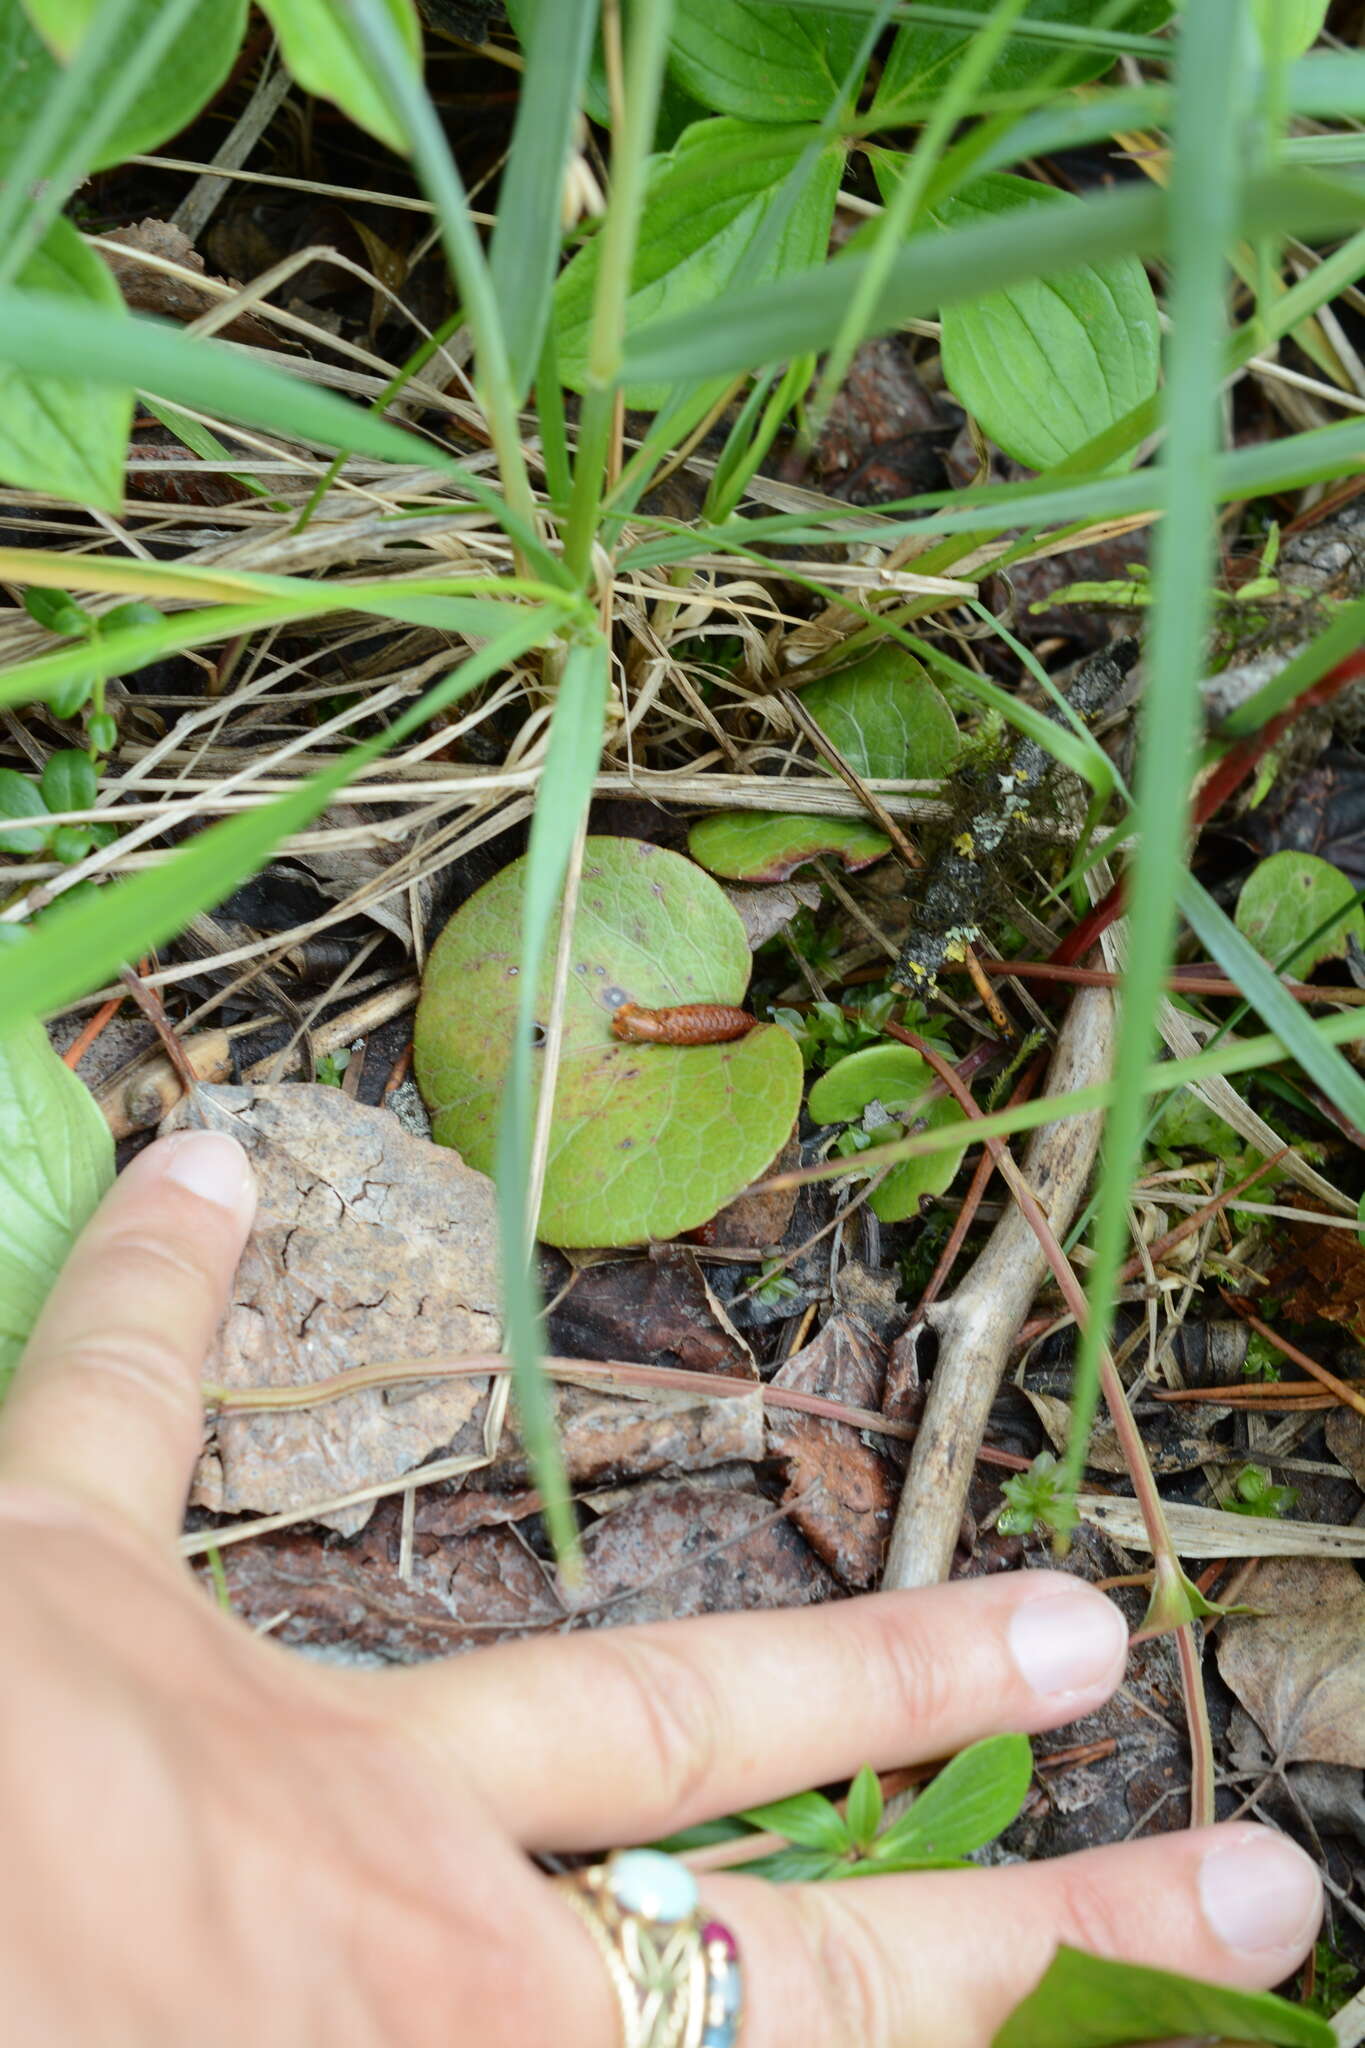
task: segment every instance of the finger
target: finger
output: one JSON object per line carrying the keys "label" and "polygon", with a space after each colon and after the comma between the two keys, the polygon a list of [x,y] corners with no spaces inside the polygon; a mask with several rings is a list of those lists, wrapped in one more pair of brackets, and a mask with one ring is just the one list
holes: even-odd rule
{"label": "finger", "polygon": [[992,1732],[1051,1728],[1093,1710],[1114,1690],[1122,1675],[1128,1635],[1121,1614],[1101,1593],[1063,1573],[1028,1572],[914,1592],[880,1595],[806,1610],[721,1616],[488,1649],[475,1657],[384,1675],[350,1674],[354,1683],[381,1687],[385,1708],[453,1774],[474,1773],[485,1797],[520,1841],[531,1847],[586,1848],[656,1838],[697,1821],[843,1776],[867,1762],[882,1769],[944,1754]]}
{"label": "finger", "polygon": [[71,1253],[26,1348],[0,1422],[0,1478],[37,1485],[106,1507],[162,1539],[177,1531],[203,1422],[199,1385],[204,1356],[223,1307],[255,1208],[254,1180],[244,1152],[230,1137],[187,1131],[148,1147],[120,1176]]}
{"label": "finger", "polygon": [[986,2048],[1011,2010],[1039,1982],[1059,1942],[1110,1958],[1180,1972],[1245,1989],[1269,1989],[1296,1968],[1312,1947],[1321,1916],[1321,1885],[1310,1859],[1283,1837],[1252,1825],[1229,1825],[1025,1866],[868,1879],[809,1887],[770,1886],[736,1877],[704,1880],[705,1907],[733,1928],[744,1960],[747,1991],[744,2048],[843,2048]]}

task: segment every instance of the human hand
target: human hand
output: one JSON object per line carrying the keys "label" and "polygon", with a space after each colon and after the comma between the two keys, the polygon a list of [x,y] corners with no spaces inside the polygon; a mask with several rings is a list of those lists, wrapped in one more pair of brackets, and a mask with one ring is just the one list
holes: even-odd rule
{"label": "human hand", "polygon": [[[251,1220],[254,1196],[245,1155],[229,1140],[196,1132],[155,1144],[122,1175],[82,1238],[42,1316],[0,1422],[0,1629],[8,1664],[0,1705],[0,1809],[5,1817],[0,1957],[8,2048],[89,2048],[453,2048],[615,2048],[618,2023],[605,1969],[587,1933],[526,1853],[634,1843],[853,1772],[938,1757],[996,1731],[1050,1729],[1096,1708],[1121,1680],[1126,1636],[1116,1608],[1073,1578],[1039,1571],[792,1612],[737,1615],[539,1640],[394,1673],[343,1671],[309,1663],[216,1610],[172,1549],[202,1428],[197,1376]],[[1304,1958],[1319,1924],[1320,1884],[1308,1858],[1273,1832],[1240,1825],[1174,1835],[1040,1864],[784,1888],[720,1874],[704,1881],[705,1904],[736,1931],[749,1987],[742,2048],[982,2048],[1061,1942],[1252,1988],[1272,1986]]]}

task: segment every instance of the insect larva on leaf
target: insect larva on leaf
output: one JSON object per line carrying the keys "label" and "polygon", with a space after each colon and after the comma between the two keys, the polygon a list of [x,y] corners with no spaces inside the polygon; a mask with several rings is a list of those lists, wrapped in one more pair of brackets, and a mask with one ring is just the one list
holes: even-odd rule
{"label": "insect larva on leaf", "polygon": [[635,1043],[649,1042],[676,1045],[697,1045],[721,1043],[743,1037],[756,1026],[758,1019],[740,1008],[710,1004],[687,1004],[653,1009],[626,1002],[614,1013],[611,1027],[613,1036],[619,1040]]}

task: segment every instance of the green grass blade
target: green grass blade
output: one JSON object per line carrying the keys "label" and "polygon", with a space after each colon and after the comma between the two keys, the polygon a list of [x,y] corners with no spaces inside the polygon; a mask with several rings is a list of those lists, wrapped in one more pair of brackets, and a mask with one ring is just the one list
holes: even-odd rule
{"label": "green grass blade", "polygon": [[1028,0],[998,0],[980,34],[968,44],[923,128],[887,205],[829,351],[812,407],[811,437],[816,436],[880,302],[896,259],[920,210],[932,176],[954,128],[969,112],[976,91]]}
{"label": "green grass blade", "polygon": [[[1041,211],[1022,237],[1017,222],[1006,219],[944,233],[927,246],[917,241],[898,255],[870,316],[869,332],[884,332],[906,320],[1033,277],[1046,276],[1128,252],[1150,257],[1163,253],[1168,241],[1171,198],[1160,190],[1128,190],[1094,197],[1081,208],[1058,209],[1051,219]],[[728,294],[699,310],[645,324],[628,342],[618,381],[630,384],[728,374],[832,345],[869,258],[847,254],[822,267],[743,293]],[[1321,178],[1305,172],[1278,172],[1238,183],[1240,210],[1232,225],[1236,234],[1344,232],[1365,219],[1365,186]]]}
{"label": "green grass blade", "polygon": [[1219,400],[1225,349],[1226,252],[1234,239],[1240,131],[1251,73],[1240,31],[1238,0],[1205,0],[1181,19],[1171,191],[1171,343],[1164,412],[1170,435],[1161,468],[1167,512],[1155,535],[1152,612],[1134,810],[1138,849],[1130,871],[1129,942],[1115,1062],[1116,1099],[1106,1126],[1088,1292],[1090,1312],[1080,1338],[1062,1483],[1073,1494],[1082,1476],[1097,1402],[1101,1353],[1108,1342],[1117,1278],[1127,1241],[1130,1190],[1138,1168],[1144,1124],[1142,1080],[1151,1058],[1157,1010],[1174,944],[1177,900],[1185,871],[1188,793],[1195,763],[1200,705],[1198,686],[1212,611]]}
{"label": "green grass blade", "polygon": [[1181,878],[1178,907],[1211,956],[1237,984],[1267,1026],[1332,1103],[1360,1129],[1365,1129],[1365,1078],[1340,1053],[1320,1039],[1304,1009],[1285,988],[1278,975],[1191,874]]}
{"label": "green grass blade", "polygon": [[164,322],[107,314],[48,294],[0,292],[0,359],[31,375],[66,376],[98,384],[137,388],[217,417],[276,431],[289,437],[449,474],[479,503],[489,508],[546,579],[563,583],[563,570],[536,538],[533,524],[519,521],[489,483],[471,474],[437,445],[328,391],[257,361],[227,344],[193,338]]}
{"label": "green grass blade", "polygon": [[345,7],[372,63],[392,113],[407,138],[422,187],[435,208],[443,244],[475,343],[476,387],[485,410],[507,503],[523,527],[535,531],[535,507],[521,445],[517,404],[508,361],[506,334],[489,269],[462,183],[437,112],[419,77],[415,76],[402,38],[383,0],[344,0]]}
{"label": "green grass blade", "polygon": [[507,165],[503,174],[489,256],[492,287],[507,339],[508,373],[516,403],[524,402],[547,328],[562,233],[560,223],[564,179],[574,142],[583,82],[591,54],[598,0],[557,0],[555,5],[541,10],[529,45]]}
{"label": "green grass blade", "polygon": [[497,1181],[502,1253],[505,1344],[510,1356],[526,1441],[556,1555],[565,1564],[576,1557],[578,1540],[563,1462],[541,1364],[540,1313],[532,1260],[536,1218],[528,1212],[528,1180],[534,1112],[532,1045],[542,966],[576,833],[592,793],[600,752],[609,675],[607,644],[598,637],[571,646],[564,663],[530,835],[522,919],[518,1016],[498,1134]]}
{"label": "green grass blade", "polygon": [[87,992],[127,962],[179,932],[191,916],[218,903],[245,876],[259,868],[283,838],[307,824],[355,776],[450,703],[552,635],[560,619],[551,609],[522,609],[503,631],[413,704],[379,736],[356,747],[303,785],[266,805],[206,829],[165,864],[66,906],[57,903],[19,942],[0,951],[0,1029],[21,1018],[51,1011]]}

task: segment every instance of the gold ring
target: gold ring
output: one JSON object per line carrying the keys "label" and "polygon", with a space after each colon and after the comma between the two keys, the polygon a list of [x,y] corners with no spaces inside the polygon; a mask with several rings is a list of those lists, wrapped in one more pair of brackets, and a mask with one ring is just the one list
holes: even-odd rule
{"label": "gold ring", "polygon": [[607,1967],[621,2016],[623,2048],[735,2048],[743,2012],[743,1983],[737,1943],[723,1923],[702,1917],[695,1879],[685,1863],[658,1850],[615,1851],[606,1861],[552,1880],[585,1926]]}

